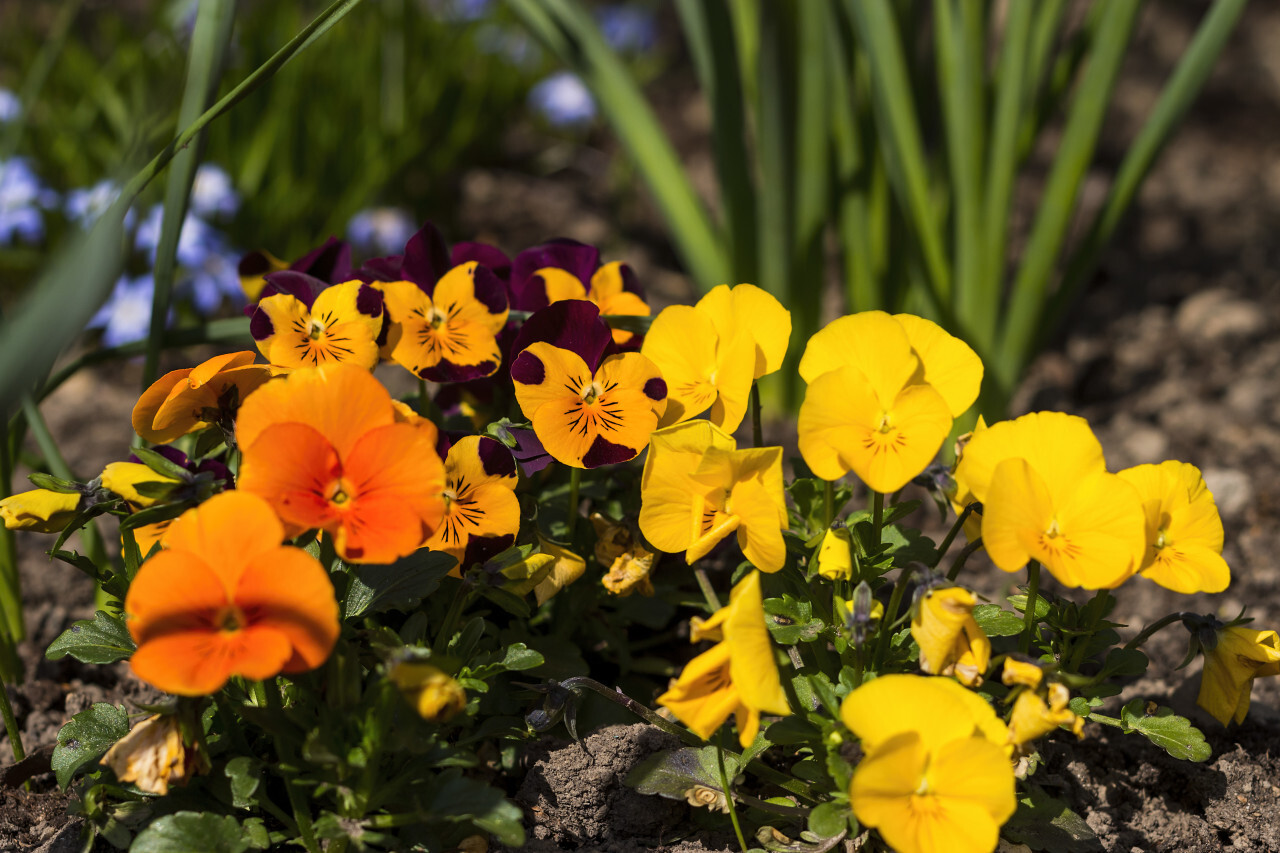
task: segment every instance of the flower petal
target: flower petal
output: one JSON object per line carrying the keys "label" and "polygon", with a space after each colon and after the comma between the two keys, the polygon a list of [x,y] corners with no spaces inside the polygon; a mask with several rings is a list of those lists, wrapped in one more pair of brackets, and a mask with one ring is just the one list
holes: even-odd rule
{"label": "flower petal", "polygon": [[842,317],[830,323],[809,340],[798,369],[807,383],[812,383],[824,373],[846,366],[853,366],[863,373],[874,392],[882,400],[892,400],[912,378],[918,368],[919,361],[901,324],[883,311],[870,311]]}
{"label": "flower petal", "polygon": [[689,306],[674,305],[663,310],[653,321],[641,347],[641,353],[656,364],[667,386],[668,402],[661,422],[664,427],[695,417],[708,410],[717,399],[719,392],[713,379],[717,366],[716,354],[718,338],[714,324],[709,315]]}
{"label": "flower petal", "polygon": [[287,527],[286,533],[293,537],[308,529],[331,529],[337,524],[338,512],[328,499],[343,472],[342,462],[337,452],[321,433],[306,424],[294,422],[274,423],[259,434],[254,443],[244,449],[237,492],[255,495],[266,501]]}
{"label": "flower petal", "polygon": [[942,327],[931,321],[911,314],[895,314],[893,318],[901,324],[921,365],[921,380],[935,388],[947,403],[953,418],[958,418],[977,400],[984,371],[980,358],[964,341],[947,333]]}
{"label": "flower petal", "polygon": [[292,650],[288,660],[281,663],[285,672],[299,672],[317,667],[327,659],[339,635],[339,612],[333,586],[326,571],[314,557],[299,548],[281,547],[258,555],[245,569],[234,593],[234,599],[254,628],[269,628],[286,638]]}
{"label": "flower petal", "polygon": [[755,352],[753,368],[753,380],[780,369],[788,347],[792,328],[791,315],[772,294],[752,284],[740,284],[730,289],[726,284],[715,287],[698,302],[696,307],[712,317],[721,340],[729,340],[741,330],[751,337]]}
{"label": "flower petal", "polygon": [[199,555],[220,578],[228,594],[233,590],[241,573],[257,554],[275,549],[285,539],[285,531],[271,505],[260,496],[239,489],[216,494],[196,507],[184,513],[170,524],[162,543],[168,551]]}

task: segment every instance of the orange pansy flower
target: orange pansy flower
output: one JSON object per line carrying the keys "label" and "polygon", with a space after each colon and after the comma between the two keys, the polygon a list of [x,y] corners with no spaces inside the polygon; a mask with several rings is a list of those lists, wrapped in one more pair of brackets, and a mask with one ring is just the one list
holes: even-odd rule
{"label": "orange pansy flower", "polygon": [[353,365],[333,364],[292,374],[263,387],[244,402],[237,423],[237,439],[243,451],[238,488],[264,496],[280,516],[290,537],[311,529],[321,529],[332,535],[338,555],[351,562],[389,563],[418,549],[436,529],[444,513],[444,470],[427,431],[399,421],[389,393],[367,370]]}
{"label": "orange pansy flower", "polygon": [[140,397],[132,412],[132,426],[139,436],[155,444],[169,443],[179,437],[214,424],[231,427],[239,404],[247,395],[271,377],[269,366],[253,364],[256,354],[246,351],[215,356],[194,368],[180,369],[167,373],[150,386]]}
{"label": "orange pansy flower", "polygon": [[285,531],[269,504],[255,495],[236,491],[219,494],[175,520],[166,537],[166,547],[144,563],[131,585],[125,604],[129,629],[138,647],[130,662],[136,676],[164,691],[190,697],[218,691],[233,674],[256,680],[314,669],[327,659],[339,634],[338,607],[331,582],[321,563],[299,548],[281,546]]}

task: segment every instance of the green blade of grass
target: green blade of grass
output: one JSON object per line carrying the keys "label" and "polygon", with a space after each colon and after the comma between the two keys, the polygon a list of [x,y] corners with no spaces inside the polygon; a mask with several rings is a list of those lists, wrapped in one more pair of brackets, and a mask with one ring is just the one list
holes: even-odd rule
{"label": "green blade of grass", "polygon": [[582,79],[640,171],[670,227],[671,238],[701,293],[729,279],[731,270],[725,238],[714,225],[709,214],[693,188],[680,161],[635,81],[604,39],[590,14],[575,0],[510,0],[509,6],[546,48]]}
{"label": "green blade of grass", "polygon": [[1047,297],[1047,288],[1074,211],[1079,187],[1092,157],[1114,85],[1142,0],[1115,0],[1104,5],[1097,36],[1072,102],[1061,143],[1051,168],[1043,197],[1015,279],[992,370],[994,382],[986,383],[998,400],[1006,400],[1033,350],[1039,315]]}
{"label": "green blade of grass", "polygon": [[1041,318],[1040,335],[1048,334],[1057,320],[1076,297],[1095,269],[1100,253],[1113,236],[1145,178],[1188,109],[1201,90],[1246,4],[1246,0],[1218,0],[1205,17],[1134,143],[1128,150],[1099,212],[1066,268],[1061,284]]}
{"label": "green blade of grass", "polygon": [[845,280],[846,310],[853,312],[866,311],[884,305],[874,275],[870,217],[868,207],[870,160],[860,137],[861,127],[855,97],[856,62],[852,60],[853,38],[845,20],[838,20],[826,33],[826,54],[831,91],[831,125],[837,228]]}
{"label": "green blade of grass", "polygon": [[794,9],[784,4],[766,3],[762,9],[760,50],[759,57],[757,147],[760,170],[758,231],[755,236],[760,252],[759,284],[790,308],[790,279],[795,191],[794,168],[797,81],[795,77],[794,48],[796,18]]}
{"label": "green blade of grass", "polygon": [[[157,378],[160,352],[159,341],[167,320],[175,274],[177,249],[188,206],[189,197],[203,146],[204,134],[198,134],[192,142],[174,155],[166,184],[162,222],[157,247],[153,278],[154,284],[149,339],[153,343],[147,349],[142,376],[142,389],[146,388]],[[199,6],[191,43],[185,88],[178,118],[178,127],[190,126],[206,110],[217,89],[227,45],[230,39],[235,8],[235,0],[209,0]]]}

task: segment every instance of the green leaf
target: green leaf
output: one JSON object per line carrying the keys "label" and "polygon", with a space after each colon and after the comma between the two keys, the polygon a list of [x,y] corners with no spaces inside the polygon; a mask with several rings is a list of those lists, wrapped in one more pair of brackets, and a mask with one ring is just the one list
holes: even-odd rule
{"label": "green leaf", "polygon": [[1207,761],[1213,750],[1205,741],[1203,733],[1191,725],[1189,720],[1175,714],[1171,708],[1160,706],[1151,714],[1146,713],[1147,699],[1134,699],[1123,707],[1120,716],[1123,730],[1127,733],[1136,731],[1158,746],[1163,747],[1172,757],[1198,762]]}
{"label": "green leaf", "polygon": [[203,812],[181,811],[158,819],[139,834],[129,849],[131,853],[171,853],[178,850],[187,853],[243,853],[251,847],[235,817]]}
{"label": "green leaf", "polygon": [[766,733],[768,740],[772,743],[781,745],[808,744],[821,735],[820,731],[803,717],[798,715],[792,715],[780,719],[768,726]]}
{"label": "green leaf", "polygon": [[[707,746],[700,748],[684,747],[655,753],[633,767],[624,782],[642,794],[657,795],[672,799],[685,800],[687,791],[696,786],[703,786],[722,792],[716,746]],[[731,781],[738,775],[740,767],[737,757],[725,752],[724,759],[726,776]]]}
{"label": "green leaf", "polygon": [[534,668],[541,665],[545,662],[543,656],[536,651],[528,648],[522,643],[517,643],[507,648],[502,664],[505,669],[511,671],[520,671]]}
{"label": "green leaf", "polygon": [[253,796],[260,785],[263,766],[263,762],[250,756],[238,756],[228,761],[223,771],[225,776],[230,780],[230,788],[235,808],[247,808],[254,804]]}
{"label": "green leaf", "polygon": [[1137,649],[1115,648],[1108,653],[1104,661],[1100,673],[1096,676],[1099,680],[1114,677],[1133,677],[1140,676],[1146,672],[1150,660],[1144,653]]}
{"label": "green leaf", "polygon": [[80,494],[84,491],[81,484],[45,473],[37,472],[28,475],[28,479],[39,488],[65,494]]}
{"label": "green leaf", "polygon": [[143,447],[134,447],[131,452],[144,464],[154,472],[170,480],[185,482],[192,479],[192,474],[183,467],[154,450]]}
{"label": "green leaf", "polygon": [[[1050,608],[1050,604],[1043,595],[1039,595],[1036,600],[1034,617],[1037,621],[1042,620],[1049,615]],[[1017,611],[1025,613],[1026,607],[1027,595],[1024,594],[1010,595],[1007,600],[1012,604]]]}
{"label": "green leaf", "polygon": [[973,618],[988,637],[1014,636],[1020,634],[1024,627],[1024,619],[1021,615],[1001,609],[998,604],[984,604],[973,607]]}
{"label": "green leaf", "polygon": [[131,656],[137,648],[122,618],[98,610],[93,619],[77,621],[52,642],[45,653],[49,660],[57,660],[69,654],[80,662],[102,665],[113,663]]}
{"label": "green leaf", "polygon": [[809,831],[822,839],[833,838],[848,830],[850,817],[852,813],[848,802],[840,802],[833,801],[823,803],[817,806],[810,812],[808,824]]}
{"label": "green leaf", "polygon": [[89,708],[74,715],[59,732],[51,763],[59,785],[64,789],[77,771],[85,765],[97,759],[129,731],[128,718],[123,706],[116,706],[106,703],[96,703]]}
{"label": "green leaf", "polygon": [[1082,817],[1070,809],[1066,803],[1048,796],[1039,786],[1031,785],[1027,795],[1019,799],[1017,810],[1001,830],[1002,837],[1014,843],[1024,844],[1032,849],[1052,853],[1090,853],[1100,848],[1100,841]]}
{"label": "green leaf", "polygon": [[195,501],[184,501],[176,503],[154,506],[133,513],[120,521],[120,530],[133,530],[140,527],[173,519],[179,516],[187,510],[195,505]]}
{"label": "green leaf", "polygon": [[352,576],[351,585],[345,597],[343,616],[347,619],[391,610],[408,611],[439,587],[440,582],[456,564],[456,558],[442,552],[420,550],[390,565],[375,564],[350,567]]}
{"label": "green leaf", "polygon": [[800,642],[808,642],[818,638],[826,625],[820,620],[813,618],[811,604],[787,594],[780,598],[765,599],[763,603],[764,610],[771,618],[765,620],[774,641],[784,645],[791,645]]}

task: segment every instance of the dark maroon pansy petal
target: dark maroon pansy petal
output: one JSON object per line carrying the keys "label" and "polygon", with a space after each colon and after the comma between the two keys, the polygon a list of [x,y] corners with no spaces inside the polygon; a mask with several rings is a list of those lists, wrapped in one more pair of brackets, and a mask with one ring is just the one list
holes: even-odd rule
{"label": "dark maroon pansy petal", "polygon": [[664,380],[660,378],[652,378],[645,383],[643,390],[646,396],[655,401],[662,401],[668,394],[667,386]]}
{"label": "dark maroon pansy petal", "polygon": [[[184,452],[177,448],[169,445],[155,446],[150,449],[177,465],[188,470],[192,470],[188,457]],[[131,453],[126,461],[133,463],[144,464],[140,458]]]}
{"label": "dark maroon pansy petal", "polygon": [[207,472],[211,472],[217,480],[223,482],[223,489],[229,489],[233,488],[234,480],[230,470],[226,465],[219,461],[210,459],[203,462],[194,470],[196,474]]}
{"label": "dark maroon pansy petal", "polygon": [[356,307],[359,312],[367,316],[374,317],[382,315],[384,311],[384,301],[382,291],[366,284],[361,286],[357,293]]}
{"label": "dark maroon pansy petal", "polygon": [[529,352],[521,352],[512,364],[510,372],[513,381],[526,385],[539,385],[545,380],[545,366],[541,359]]}
{"label": "dark maroon pansy petal", "polygon": [[401,274],[404,280],[413,282],[429,293],[433,292],[435,284],[442,275],[450,269],[448,250],[442,235],[432,223],[428,222],[406,242]]}
{"label": "dark maroon pansy petal", "polygon": [[387,346],[390,333],[394,325],[391,320],[390,315],[384,311],[378,335],[375,342],[380,349]]}
{"label": "dark maroon pansy petal", "polygon": [[627,461],[635,457],[638,453],[637,449],[607,441],[603,436],[598,435],[583,458],[583,465],[588,469]]}
{"label": "dark maroon pansy petal", "polygon": [[473,279],[474,294],[476,299],[483,304],[489,313],[495,315],[500,315],[508,310],[507,289],[497,275],[488,267],[482,265],[475,267]]}
{"label": "dark maroon pansy petal", "polygon": [[256,250],[245,254],[239,261],[237,267],[238,275],[243,278],[259,276],[271,271],[275,268],[264,251]]}
{"label": "dark maroon pansy petal", "polygon": [[625,263],[621,263],[619,270],[623,285],[623,291],[633,293],[645,300],[645,294],[638,277],[630,266]]}
{"label": "dark maroon pansy petal", "polygon": [[290,270],[307,273],[329,284],[341,283],[352,279],[351,249],[347,243],[331,236],[325,243],[300,258],[290,265]]}
{"label": "dark maroon pansy petal", "polygon": [[514,535],[506,534],[498,537],[482,536],[471,536],[465,549],[463,557],[459,565],[459,569],[464,572],[472,566],[480,563],[484,563],[511,547],[514,543]]}
{"label": "dark maroon pansy petal", "polygon": [[256,306],[249,306],[252,310],[250,313],[251,318],[250,329],[251,335],[255,341],[261,341],[271,337],[274,333],[274,329],[272,321],[265,311],[258,310]]}
{"label": "dark maroon pansy petal", "polygon": [[481,438],[478,448],[478,452],[483,469],[488,476],[505,477],[515,476],[515,461],[510,450],[499,440],[486,436]]}
{"label": "dark maroon pansy petal", "polygon": [[510,433],[517,443],[517,447],[513,450],[513,454],[523,474],[528,477],[546,468],[553,460],[531,428],[512,428]]}
{"label": "dark maroon pansy petal", "polygon": [[537,311],[548,305],[545,284],[535,273],[546,266],[563,269],[577,277],[584,287],[588,287],[592,276],[599,265],[599,251],[593,247],[570,239],[557,239],[520,252],[513,261],[510,279],[511,305],[514,310]]}
{"label": "dark maroon pansy petal", "polygon": [[594,373],[601,361],[612,349],[612,334],[607,325],[600,319],[598,306],[583,300],[563,300],[536,312],[527,319],[517,335],[512,347],[513,352],[520,353],[533,343],[541,341],[577,353]]}
{"label": "dark maroon pansy petal", "polygon": [[510,279],[512,264],[510,259],[499,249],[488,244],[464,241],[453,245],[450,260],[451,266],[457,266],[470,261],[475,261],[491,270],[505,285]]}
{"label": "dark maroon pansy petal", "polygon": [[487,377],[496,371],[497,365],[494,361],[485,361],[475,365],[457,365],[442,360],[432,367],[424,368],[418,372],[419,377],[428,381],[442,383],[465,382]]}
{"label": "dark maroon pansy petal", "polygon": [[368,260],[355,274],[356,278],[367,283],[372,282],[383,282],[404,280],[402,275],[403,255],[392,255]]}
{"label": "dark maroon pansy petal", "polygon": [[271,272],[265,276],[265,284],[259,300],[277,294],[289,294],[300,300],[310,310],[317,296],[330,285],[324,280],[306,273],[290,270]]}

